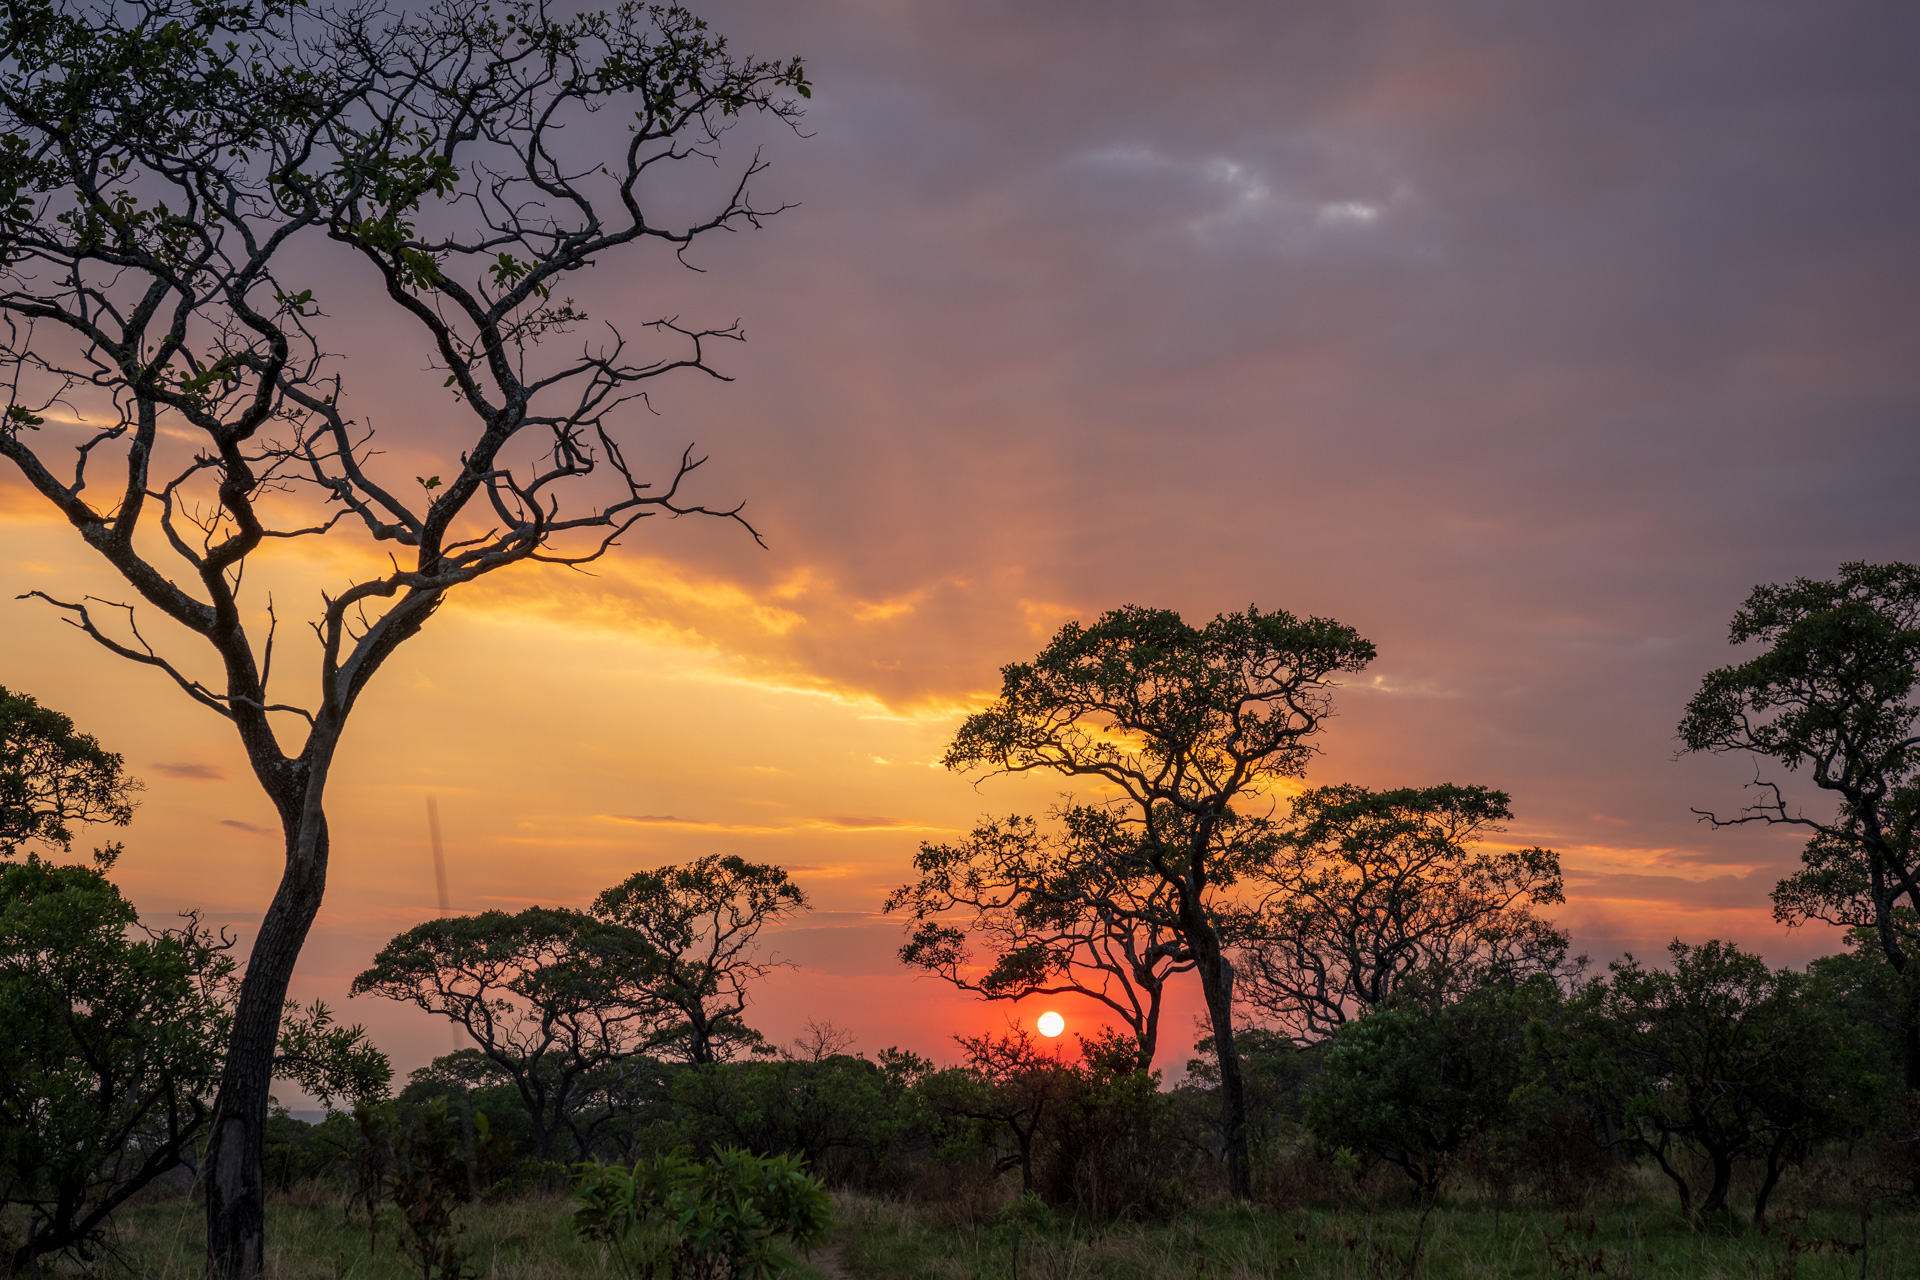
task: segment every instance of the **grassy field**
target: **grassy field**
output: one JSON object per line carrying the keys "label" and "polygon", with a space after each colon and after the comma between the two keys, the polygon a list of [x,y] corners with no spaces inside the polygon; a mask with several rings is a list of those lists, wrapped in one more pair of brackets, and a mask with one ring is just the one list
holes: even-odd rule
{"label": "grassy field", "polygon": [[[942,1221],[939,1213],[869,1197],[842,1195],[835,1200],[839,1225],[833,1244],[794,1272],[794,1280],[1240,1280],[1285,1276],[1351,1280],[1493,1280],[1601,1276],[1656,1280],[1894,1280],[1920,1276],[1920,1215],[1886,1213],[1862,1225],[1857,1213],[1784,1211],[1767,1232],[1741,1226],[1695,1231],[1662,1205],[1611,1207],[1577,1213],[1440,1207],[1422,1223],[1413,1209],[1217,1209],[1166,1224],[1080,1223],[1058,1218],[1036,1223]],[[567,1226],[567,1199],[532,1197],[468,1209],[465,1239],[474,1274],[486,1280],[615,1280],[621,1272],[600,1247],[578,1241]],[[337,1198],[317,1191],[276,1202],[270,1215],[268,1275],[275,1280],[398,1280],[421,1273],[395,1249],[390,1231],[370,1240],[364,1215],[346,1216]],[[94,1274],[157,1280],[200,1280],[201,1206],[176,1200],[132,1207],[121,1216],[111,1254],[96,1261]],[[1408,1270],[1417,1237],[1421,1245],[1417,1270]]]}
{"label": "grassy field", "polygon": [[[1589,1276],[1706,1280],[1906,1280],[1920,1275],[1920,1221],[1911,1216],[1870,1221],[1863,1251],[1859,1216],[1837,1213],[1784,1216],[1765,1234],[1750,1227],[1694,1231],[1669,1211],[1610,1209],[1579,1213],[1438,1208],[1424,1221],[1410,1208],[1370,1214],[1356,1210],[1217,1210],[1165,1225],[1061,1225],[1019,1232],[1006,1226],[940,1227],[898,1204],[842,1196],[841,1260],[847,1273],[865,1280],[973,1280],[977,1277],[1017,1277],[1021,1280],[1252,1280],[1277,1276],[1356,1280],[1413,1276],[1421,1280],[1497,1280]],[[1421,1243],[1418,1267],[1410,1269],[1416,1238]]]}

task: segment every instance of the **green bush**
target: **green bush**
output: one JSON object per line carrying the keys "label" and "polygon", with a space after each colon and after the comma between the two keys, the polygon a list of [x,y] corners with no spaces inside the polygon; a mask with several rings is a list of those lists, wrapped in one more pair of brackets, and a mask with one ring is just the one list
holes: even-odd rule
{"label": "green bush", "polygon": [[704,1160],[695,1160],[684,1149],[642,1159],[630,1169],[602,1164],[581,1165],[576,1181],[575,1229],[582,1238],[606,1243],[625,1277],[651,1280],[762,1280],[784,1273],[792,1262],[774,1243],[782,1235],[804,1249],[821,1240],[831,1223],[829,1195],[796,1155],[759,1156],[729,1147]]}

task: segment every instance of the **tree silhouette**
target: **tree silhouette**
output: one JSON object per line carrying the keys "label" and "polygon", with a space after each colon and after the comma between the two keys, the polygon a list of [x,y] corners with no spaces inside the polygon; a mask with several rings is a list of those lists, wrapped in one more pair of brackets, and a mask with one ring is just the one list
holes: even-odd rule
{"label": "tree silhouette", "polygon": [[1098,780],[1117,791],[1113,814],[1129,835],[1115,846],[1129,866],[1166,884],[1167,926],[1176,931],[1200,978],[1220,1067],[1222,1122],[1231,1192],[1241,1199],[1251,1195],[1244,1084],[1234,1046],[1232,948],[1245,926],[1245,908],[1224,893],[1272,836],[1266,822],[1234,809],[1280,778],[1300,776],[1316,750],[1311,740],[1331,713],[1334,677],[1363,668],[1374,657],[1373,645],[1335,621],[1247,609],[1193,628],[1172,612],[1129,606],[1106,613],[1090,627],[1070,622],[1032,662],[1005,666],[1000,698],[964,722],[942,760],[948,767],[1000,773],[1050,772]]}
{"label": "tree silhouette", "polygon": [[[808,88],[801,65],[739,56],[684,9],[637,5],[558,18],[539,0],[452,0],[401,9],[283,0],[25,0],[6,9],[0,73],[0,349],[0,453],[174,632],[140,625],[134,603],[41,596],[108,651],[160,673],[193,702],[230,721],[284,831],[285,871],[252,947],[224,1068],[205,1181],[210,1271],[221,1277],[257,1274],[264,1255],[262,1135],[273,1048],[289,976],[323,897],[330,847],[324,795],[344,727],[367,682],[458,586],[519,562],[590,563],[649,514],[740,516],[696,503],[685,490],[700,461],[689,448],[659,485],[629,459],[626,420],[652,380],[686,370],[715,375],[710,348],[741,333],[666,317],[595,328],[564,291],[572,274],[648,245],[677,257],[707,234],[758,224],[770,211],[749,194],[760,157],[741,162],[700,212],[676,216],[668,173],[716,164],[723,133],[749,112],[791,123]],[[465,442],[438,474],[416,476],[380,455],[342,365],[322,346],[330,307],[379,308],[426,340]],[[324,596],[312,625],[315,686],[305,701],[272,692],[279,615],[255,553],[284,542],[352,532],[363,550],[359,575]],[[625,120],[624,135],[589,129],[594,115]],[[200,658],[172,649],[183,632]]]}
{"label": "tree silhouette", "polygon": [[1833,816],[1812,816],[1788,798],[1778,781],[1756,776],[1758,799],[1730,819],[1696,810],[1715,827],[1759,823],[1799,827],[1811,833],[1800,872],[1780,882],[1774,893],[1775,917],[1791,925],[1814,919],[1872,929],[1888,962],[1903,979],[1902,1040],[1908,1086],[1920,1088],[1920,964],[1912,913],[1920,910],[1920,851],[1915,838],[1920,809],[1920,565],[1849,563],[1832,583],[1810,580],[1757,587],[1732,620],[1729,642],[1767,646],[1757,657],[1709,673],[1689,703],[1678,733],[1688,751],[1768,757],[1838,798]]}

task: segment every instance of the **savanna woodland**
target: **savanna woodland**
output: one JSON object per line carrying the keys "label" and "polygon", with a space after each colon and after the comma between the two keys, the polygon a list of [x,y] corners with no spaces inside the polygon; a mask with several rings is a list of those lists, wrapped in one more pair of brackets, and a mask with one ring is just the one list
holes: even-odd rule
{"label": "savanna woodland", "polygon": [[[326,1000],[292,998],[338,848],[328,781],[353,763],[362,695],[482,579],[599,572],[675,518],[752,549],[763,537],[654,406],[717,390],[743,326],[694,316],[734,304],[695,276],[707,248],[792,208],[765,195],[768,147],[818,138],[808,63],[741,51],[718,29],[733,13],[627,2],[610,11],[517,0],[382,5],[321,0],[20,0],[5,7],[0,74],[0,291],[7,498],[85,550],[90,575],[22,590],[5,627],[63,623],[88,662],[132,664],[152,696],[227,725],[274,830],[277,882],[253,916],[144,913],[116,877],[141,849],[139,807],[210,766],[129,766],[110,720],[0,676],[0,1270],[13,1276],[383,1277],[1145,1276],[1903,1276],[1920,1262],[1920,566],[1862,561],[1752,589],[1727,630],[1736,654],[1665,709],[1669,753],[1737,761],[1751,785],[1694,797],[1708,838],[1805,840],[1799,868],[1772,889],[1774,921],[1832,944],[1799,966],[1705,933],[1597,962],[1576,947],[1562,853],[1520,838],[1528,802],[1493,778],[1341,782],[1325,756],[1352,691],[1389,687],[1361,628],[1266,602],[1212,616],[1127,604],[1038,627],[988,691],[946,715],[937,767],[991,803],[1024,780],[1055,799],[958,829],[843,818],[823,825],[907,839],[866,911],[892,931],[892,972],[982,1014],[937,1049],[864,1046],[842,1027],[832,974],[795,1039],[765,1032],[766,992],[797,968],[778,942],[812,920],[837,871],[715,848],[679,859],[636,854],[586,896],[531,892],[483,911],[441,909],[360,955],[344,992],[372,1023],[429,1022],[452,1051],[409,1065]],[[330,346],[349,327],[425,357],[377,369]],[[432,422],[384,406],[396,378],[432,389]],[[317,590],[270,586],[291,562],[336,576]],[[702,830],[772,830],[645,814],[621,820]],[[1376,221],[1373,205],[1323,205],[1320,223]],[[1265,200],[1240,170],[1198,171]]]}

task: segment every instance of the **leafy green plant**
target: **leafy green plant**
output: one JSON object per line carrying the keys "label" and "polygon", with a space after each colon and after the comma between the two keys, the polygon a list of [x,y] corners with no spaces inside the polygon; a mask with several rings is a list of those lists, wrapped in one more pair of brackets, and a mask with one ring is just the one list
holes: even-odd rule
{"label": "leafy green plant", "polygon": [[31,853],[25,862],[0,867],[0,1021],[9,1031],[0,1041],[0,1207],[16,1204],[27,1211],[28,1238],[13,1249],[10,1270],[25,1273],[42,1254],[72,1251],[87,1259],[114,1211],[143,1187],[187,1159],[207,1120],[228,1024],[235,967],[227,941],[188,916],[177,929],[141,932],[135,910],[98,868],[54,865]]}
{"label": "leafy green plant", "polygon": [[605,1243],[625,1276],[650,1280],[762,1280],[785,1273],[792,1260],[774,1244],[781,1235],[804,1249],[821,1240],[830,1224],[830,1200],[823,1186],[795,1155],[759,1156],[733,1148],[721,1148],[709,1159],[695,1160],[684,1149],[641,1160],[630,1169],[602,1164],[582,1164],[576,1179],[575,1229],[582,1238]]}
{"label": "leafy green plant", "polygon": [[468,1133],[444,1096],[422,1106],[403,1110],[391,1104],[356,1107],[355,1120],[365,1142],[363,1157],[369,1175],[365,1184],[370,1224],[376,1226],[380,1196],[390,1198],[402,1221],[397,1248],[419,1266],[422,1280],[465,1280],[472,1275],[459,1236],[465,1231],[456,1216],[460,1208],[482,1194],[505,1159],[505,1144],[493,1137],[484,1114],[474,1112]]}

